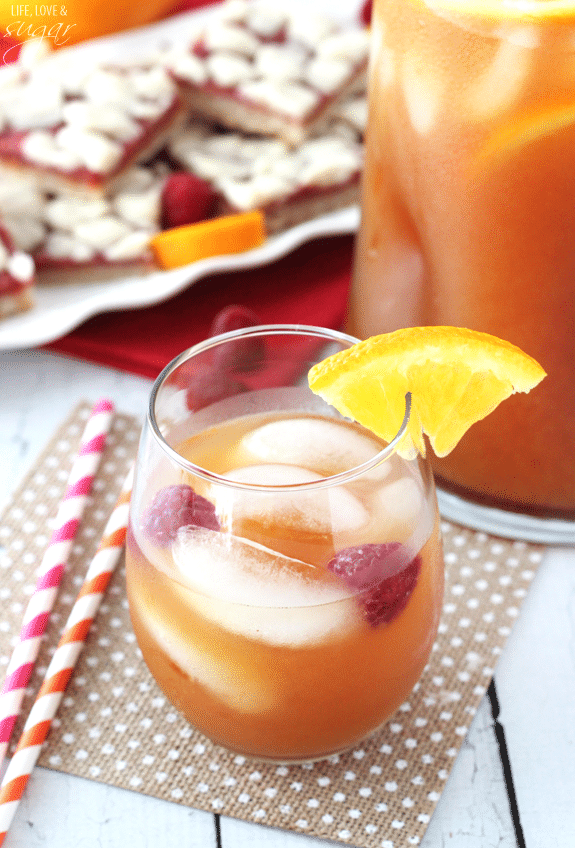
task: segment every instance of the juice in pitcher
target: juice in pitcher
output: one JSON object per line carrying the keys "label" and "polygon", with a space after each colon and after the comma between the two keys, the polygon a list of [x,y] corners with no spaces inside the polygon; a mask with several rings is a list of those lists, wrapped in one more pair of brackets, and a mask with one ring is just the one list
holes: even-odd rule
{"label": "juice in pitcher", "polygon": [[575,124],[575,6],[556,0],[486,0],[375,0],[372,24],[372,47],[361,228],[357,244],[347,330],[360,338],[410,326],[453,325],[484,331],[511,341],[540,361],[549,376],[535,394],[516,396],[468,431],[452,454],[442,459],[432,457],[433,468],[443,485],[470,498],[521,512],[575,518]]}

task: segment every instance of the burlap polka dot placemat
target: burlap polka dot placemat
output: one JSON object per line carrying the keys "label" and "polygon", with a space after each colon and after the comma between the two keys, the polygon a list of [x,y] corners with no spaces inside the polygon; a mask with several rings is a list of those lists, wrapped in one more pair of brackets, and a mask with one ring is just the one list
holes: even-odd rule
{"label": "burlap polka dot placemat", "polygon": [[[282,766],[255,763],[217,748],[189,726],[159,692],[142,659],[129,623],[122,563],[116,571],[38,763],[44,766],[205,810],[367,848],[390,848],[419,844],[478,705],[489,684],[497,658],[507,638],[544,550],[542,546],[500,539],[444,522],[443,529],[447,578],[443,616],[431,659],[411,696],[381,731],[352,751],[315,764]],[[91,404],[85,402],[74,409],[18,489],[0,521],[0,676],[6,668],[50,533]],[[79,532],[24,704],[23,717],[28,712],[137,447],[140,423],[130,416],[117,414],[82,527]],[[21,718],[14,732],[16,742],[25,720]]]}

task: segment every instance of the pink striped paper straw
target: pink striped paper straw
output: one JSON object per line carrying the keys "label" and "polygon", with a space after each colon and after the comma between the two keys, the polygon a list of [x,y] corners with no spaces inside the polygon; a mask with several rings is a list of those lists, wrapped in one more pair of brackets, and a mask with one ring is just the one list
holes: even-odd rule
{"label": "pink striped paper straw", "polygon": [[42,560],[36,586],[25,611],[18,642],[11,657],[0,695],[0,764],[6,752],[8,745],[40,647],[41,638],[47,626],[57,593],[88,498],[89,493],[104,449],[106,437],[110,429],[113,415],[113,405],[108,399],[102,399],[93,408],[82,436],[79,450],[71,469],[65,493],[57,512],[56,526]]}
{"label": "pink striped paper straw", "polygon": [[103,536],[72,609],[57,648],[46,672],[44,680],[33,705],[14,753],[0,786],[0,845],[2,845],[28,781],[42,748],[90,629],[113,572],[121,556],[125,542],[133,474],[133,468],[127,476],[117,503],[106,525]]}

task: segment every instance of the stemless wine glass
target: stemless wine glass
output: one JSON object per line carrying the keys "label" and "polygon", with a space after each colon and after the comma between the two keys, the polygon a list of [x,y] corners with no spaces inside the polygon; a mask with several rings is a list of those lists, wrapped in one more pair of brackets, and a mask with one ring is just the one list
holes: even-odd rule
{"label": "stemless wine glass", "polygon": [[426,664],[437,629],[443,594],[443,560],[433,478],[423,459],[403,460],[394,450],[408,422],[409,408],[399,433],[389,445],[340,415],[307,388],[307,371],[319,360],[356,342],[350,337],[327,329],[290,325],[271,325],[239,330],[211,338],[178,356],[162,373],[154,385],[139,451],[132,500],[126,558],[127,585],[132,623],[146,664],[166,696],[198,730],[223,747],[253,757],[283,762],[318,759],[348,748],[381,726],[410,693]]}

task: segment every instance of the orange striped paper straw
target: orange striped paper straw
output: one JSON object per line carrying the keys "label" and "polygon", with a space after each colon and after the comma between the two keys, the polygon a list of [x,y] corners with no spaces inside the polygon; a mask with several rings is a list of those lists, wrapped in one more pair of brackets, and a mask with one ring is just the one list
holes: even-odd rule
{"label": "orange striped paper straw", "polygon": [[128,522],[128,514],[133,475],[132,468],[125,481],[117,503],[107,522],[102,539],[91,563],[68,619],[65,628],[22,732],[15,752],[8,766],[0,787],[0,846],[3,843],[29,779],[55,716],[113,572],[119,560],[124,547]]}

